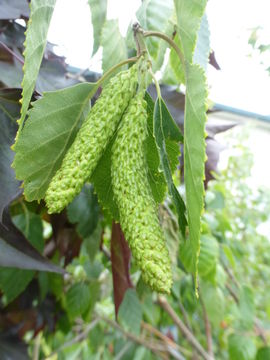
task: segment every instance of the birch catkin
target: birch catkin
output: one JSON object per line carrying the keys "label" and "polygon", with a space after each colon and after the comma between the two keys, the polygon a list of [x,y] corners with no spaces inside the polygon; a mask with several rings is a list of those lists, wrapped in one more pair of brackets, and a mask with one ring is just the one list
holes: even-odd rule
{"label": "birch catkin", "polygon": [[137,86],[137,66],[135,65],[128,70],[121,72],[111,79],[109,83],[104,88],[100,97],[90,112],[87,118],[79,130],[73,143],[67,152],[60,168],[56,173],[51,182],[45,195],[45,199],[49,213],[59,212],[72,201],[75,196],[80,192],[82,187],[86,180],[90,177],[96,166],[103,152],[116,129],[121,117],[128,105],[130,100],[134,96]]}
{"label": "birch catkin", "polygon": [[143,98],[143,94],[141,91],[132,99],[128,108],[125,113],[119,126],[117,134],[112,150],[112,163],[111,167],[112,175],[112,182],[115,199],[119,209],[120,221],[123,231],[131,249],[133,255],[142,272],[142,276],[144,280],[151,288],[160,292],[169,293],[172,283],[171,265],[167,248],[165,244],[164,235],[159,223],[156,205],[152,196],[151,189],[147,177],[147,167],[144,155],[144,141],[147,135],[147,122],[146,103]]}

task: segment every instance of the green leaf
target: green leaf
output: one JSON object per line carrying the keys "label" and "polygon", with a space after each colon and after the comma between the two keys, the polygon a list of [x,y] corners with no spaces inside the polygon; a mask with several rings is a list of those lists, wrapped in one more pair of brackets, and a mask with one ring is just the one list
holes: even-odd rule
{"label": "green leaf", "polygon": [[170,164],[167,152],[165,138],[165,134],[168,135],[168,129],[166,125],[170,116],[169,112],[163,100],[159,98],[156,99],[154,110],[154,133],[156,141],[157,146],[159,151],[160,160],[160,164],[165,176],[168,187],[169,193],[175,206],[178,216],[178,220],[180,229],[183,235],[185,234],[185,229],[187,222],[185,216],[185,204],[173,182]]}
{"label": "green leaf", "polygon": [[96,53],[100,45],[101,36],[102,30],[102,28],[106,20],[107,8],[107,0],[88,0],[89,5],[91,10],[91,16],[94,35],[94,42],[92,56]]}
{"label": "green leaf", "polygon": [[142,319],[142,308],[141,303],[140,303],[135,290],[133,289],[128,289],[125,293],[124,299],[123,300],[119,308],[118,314],[118,318],[119,322],[124,328],[126,330],[138,334],[140,333],[140,327]]}
{"label": "green leaf", "polygon": [[15,169],[17,179],[24,181],[24,193],[27,200],[29,201],[42,199],[52,178],[59,167],[66,152],[72,143],[80,126],[81,123],[85,118],[89,110],[89,99],[95,93],[96,85],[89,83],[84,83],[68,88],[51,92],[44,93],[44,97],[33,103],[33,108],[28,112],[29,116],[17,142],[15,150],[16,152],[13,166]]}
{"label": "green leaf", "polygon": [[174,0],[176,12],[178,27],[179,34],[183,52],[185,59],[186,60],[191,63],[193,58],[194,49],[196,44],[197,34],[205,8],[207,0],[200,0],[202,1],[194,0]]}
{"label": "green leaf", "polygon": [[30,4],[31,11],[29,20],[27,26],[24,55],[25,61],[23,69],[24,71],[24,76],[22,84],[22,103],[20,123],[20,128],[22,127],[35,86],[35,84],[38,74],[46,44],[48,29],[53,12],[56,0],[32,0]]}
{"label": "green leaf", "polygon": [[203,201],[204,191],[204,164],[206,156],[205,153],[205,133],[206,111],[206,103],[207,95],[204,71],[197,65],[186,63],[186,86],[185,107],[184,130],[184,175],[189,228],[189,240],[192,251],[192,271],[195,275],[197,271],[197,264],[200,245],[199,241],[200,237],[200,220],[204,205]]}
{"label": "green leaf", "polygon": [[240,313],[241,319],[240,317],[240,322],[243,328],[247,330],[250,329],[250,331],[253,327],[254,321],[255,306],[254,301],[254,295],[252,290],[247,286],[243,286],[241,289],[240,293],[239,306]]}
{"label": "green leaf", "polygon": [[99,203],[100,201],[104,210],[108,210],[113,218],[113,219],[118,220],[119,218],[118,209],[117,205],[114,200],[113,196],[111,176],[111,152],[113,144],[115,138],[115,134],[107,146],[94,171],[91,177],[91,181],[98,196]]}
{"label": "green leaf", "polygon": [[256,357],[256,360],[269,360],[270,358],[270,347],[263,347],[259,349],[258,350]]}
{"label": "green leaf", "polygon": [[92,262],[94,261],[95,256],[97,253],[99,249],[101,240],[101,236],[103,229],[100,223],[98,223],[93,233],[85,238],[83,243],[85,247],[89,257]]}
{"label": "green leaf", "polygon": [[76,283],[70,287],[66,295],[66,304],[68,313],[72,318],[78,316],[83,315],[89,307],[89,305],[91,298],[90,290],[88,285],[84,283]]}
{"label": "green leaf", "polygon": [[[173,0],[162,1],[164,0],[147,0],[143,1],[140,7],[136,13],[136,16],[140,24],[144,30],[151,30],[164,32],[166,29],[170,18],[171,18],[173,11]],[[151,56],[155,58],[157,57],[160,44],[160,39],[152,37],[147,39],[146,40],[146,44],[149,52]]]}
{"label": "green leaf", "polygon": [[4,268],[6,269],[1,269],[0,274],[0,287],[1,289],[4,293],[6,297],[7,303],[9,303],[17,297],[27,286],[33,278],[35,273],[35,271],[10,268]]}
{"label": "green leaf", "polygon": [[[180,60],[178,55],[174,49],[171,49],[170,51],[169,64],[167,65],[170,65],[172,70],[175,77],[174,81],[178,84],[184,84],[185,82],[185,74],[183,65]],[[181,48],[181,44],[180,39],[178,34],[177,33],[174,39],[175,42],[178,47]]]}
{"label": "green leaf", "polygon": [[127,52],[126,45],[124,39],[119,31],[118,20],[107,20],[104,25],[102,31],[101,40],[101,44],[103,48],[102,67],[103,72],[107,71],[110,68],[123,60],[127,59]]}
{"label": "green leaf", "polygon": [[94,193],[93,187],[89,184],[85,184],[82,189],[79,195],[73,200],[71,204],[68,205],[67,210],[67,214],[68,218],[71,223],[77,223],[76,229],[80,236],[87,237],[91,235],[94,231],[97,225],[98,221],[99,208],[96,195]]}
{"label": "green leaf", "polygon": [[247,337],[243,335],[233,334],[231,334],[228,339],[229,357],[230,360],[253,360],[255,356],[256,352],[256,347],[254,343],[250,337]]}
{"label": "green leaf", "polygon": [[215,268],[219,257],[219,246],[215,238],[211,236],[208,236],[202,235],[200,241],[200,252],[198,266],[198,271],[200,276],[205,277]]}
{"label": "green leaf", "polygon": [[216,329],[218,327],[220,323],[223,319],[225,311],[225,300],[224,295],[220,288],[217,288],[208,283],[200,281],[200,285],[201,295],[206,308],[207,313],[210,320]]}
{"label": "green leaf", "polygon": [[193,58],[193,62],[199,64],[206,72],[207,68],[210,50],[210,34],[208,21],[207,16],[205,13],[202,17],[200,26],[197,37],[197,41],[195,49]]}

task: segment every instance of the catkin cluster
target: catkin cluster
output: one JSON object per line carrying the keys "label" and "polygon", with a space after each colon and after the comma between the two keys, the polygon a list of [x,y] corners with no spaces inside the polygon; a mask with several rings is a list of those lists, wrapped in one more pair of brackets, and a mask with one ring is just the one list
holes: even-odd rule
{"label": "catkin cluster", "polygon": [[112,162],[111,167],[113,188],[115,199],[118,205],[121,225],[134,257],[138,265],[142,272],[142,276],[144,280],[151,288],[160,292],[169,293],[172,283],[171,265],[168,252],[165,243],[164,235],[159,223],[157,212],[157,208],[152,195],[150,186],[147,177],[147,166],[144,154],[144,144],[147,134],[147,120],[146,103],[143,98],[143,93],[139,92],[130,102],[129,106],[126,111],[119,126],[117,134],[112,150]]}
{"label": "catkin cluster", "polygon": [[129,70],[123,71],[113,77],[110,81],[104,88],[100,97],[79,130],[73,143],[66,154],[59,170],[57,171],[50,184],[45,195],[45,199],[49,213],[54,213],[59,212],[72,201],[75,196],[79,193],[86,180],[90,177],[96,166],[104,150],[115,131],[120,120],[131,99],[135,94],[137,86],[137,65],[133,65]]}

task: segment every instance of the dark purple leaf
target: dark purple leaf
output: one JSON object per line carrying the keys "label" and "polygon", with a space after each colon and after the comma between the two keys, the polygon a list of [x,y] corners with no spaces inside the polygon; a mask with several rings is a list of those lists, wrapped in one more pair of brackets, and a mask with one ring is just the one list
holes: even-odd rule
{"label": "dark purple leaf", "polygon": [[117,317],[119,308],[123,300],[125,293],[128,289],[133,287],[130,277],[129,270],[130,263],[131,253],[122,231],[119,223],[113,222],[112,226],[111,247],[111,257],[112,267],[113,283],[114,295],[115,313]]}
{"label": "dark purple leaf", "polygon": [[60,273],[64,274],[65,272],[63,269],[53,264],[39,253],[27,240],[21,232],[14,225],[6,208],[3,213],[3,224],[0,224],[0,266],[7,267],[13,267],[23,269],[46,271]]}
{"label": "dark purple leaf", "polygon": [[1,171],[0,176],[0,224],[2,221],[2,216],[4,208],[22,192],[19,181],[15,179],[15,174],[11,166],[14,156],[14,152],[9,148],[14,142],[15,135],[17,130],[17,123],[16,121],[19,117],[20,106],[18,102],[21,96],[21,91],[18,89],[0,90],[0,123],[1,127],[0,136],[0,167]]}
{"label": "dark purple leaf", "polygon": [[29,12],[30,14],[29,8],[29,4],[27,0],[0,0],[0,8],[1,10],[0,15],[0,19],[10,20],[13,19],[25,18],[29,18]]}
{"label": "dark purple leaf", "polygon": [[221,69],[215,57],[215,52],[213,51],[211,51],[209,55],[209,63],[217,70],[221,70]]}

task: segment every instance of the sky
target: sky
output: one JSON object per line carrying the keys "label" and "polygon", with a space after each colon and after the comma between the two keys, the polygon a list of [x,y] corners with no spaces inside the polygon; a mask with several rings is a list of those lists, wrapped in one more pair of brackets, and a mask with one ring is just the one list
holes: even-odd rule
{"label": "sky", "polygon": [[[215,102],[264,115],[270,115],[269,97],[270,91],[270,78],[265,70],[265,66],[260,64],[261,59],[256,52],[250,58],[251,48],[248,44],[248,39],[252,28],[261,26],[260,35],[263,42],[270,43],[270,23],[269,19],[270,9],[270,0],[218,0],[208,0],[207,12],[211,34],[211,47],[215,52],[217,60],[222,70],[217,71],[209,65],[208,78],[210,99]],[[91,59],[93,43],[93,34],[90,11],[87,0],[76,0],[76,7],[73,0],[57,0],[56,6],[47,38],[52,42],[59,45],[57,52],[66,56],[68,64],[84,69],[89,67],[92,71],[101,71],[101,58],[103,52],[99,51],[95,57]],[[136,19],[135,14],[142,0],[108,0],[108,18],[112,19],[119,18],[120,32],[124,35],[131,21]],[[268,60],[270,65],[270,51]]]}

